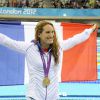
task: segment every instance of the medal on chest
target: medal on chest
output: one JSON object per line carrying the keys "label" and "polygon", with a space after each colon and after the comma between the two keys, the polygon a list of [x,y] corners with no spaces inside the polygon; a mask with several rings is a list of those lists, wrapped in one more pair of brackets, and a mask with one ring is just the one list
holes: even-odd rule
{"label": "medal on chest", "polygon": [[43,80],[43,86],[46,87],[50,84],[50,79],[47,77],[46,76]]}

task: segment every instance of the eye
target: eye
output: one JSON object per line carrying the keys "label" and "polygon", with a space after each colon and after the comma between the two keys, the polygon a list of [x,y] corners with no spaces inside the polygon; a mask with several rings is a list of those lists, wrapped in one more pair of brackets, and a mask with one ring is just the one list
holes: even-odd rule
{"label": "eye", "polygon": [[46,33],[50,33],[50,31],[46,31]]}
{"label": "eye", "polygon": [[51,32],[54,33],[54,31]]}

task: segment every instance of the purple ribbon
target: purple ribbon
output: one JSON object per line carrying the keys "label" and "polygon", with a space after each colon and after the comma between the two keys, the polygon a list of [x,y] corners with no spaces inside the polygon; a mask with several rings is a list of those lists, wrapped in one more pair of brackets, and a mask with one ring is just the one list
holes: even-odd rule
{"label": "purple ribbon", "polygon": [[50,69],[51,57],[51,53],[49,53],[49,58],[47,62],[47,66],[46,68],[46,63],[42,52],[40,52],[41,57],[43,64],[44,73],[46,77],[48,77],[49,69]]}
{"label": "purple ribbon", "polygon": [[51,57],[51,52],[49,50],[49,59],[47,61],[47,66],[46,68],[46,63],[44,58],[44,54],[43,56],[44,52],[41,47],[39,43],[37,43],[40,53],[43,65],[44,73],[45,77],[48,77],[49,69],[50,69]]}

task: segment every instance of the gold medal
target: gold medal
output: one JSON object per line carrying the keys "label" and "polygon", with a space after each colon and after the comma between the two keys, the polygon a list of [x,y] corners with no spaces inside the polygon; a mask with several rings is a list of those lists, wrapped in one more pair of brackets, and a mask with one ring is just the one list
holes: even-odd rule
{"label": "gold medal", "polygon": [[46,88],[50,83],[50,79],[47,77],[46,76],[43,80],[43,84]]}

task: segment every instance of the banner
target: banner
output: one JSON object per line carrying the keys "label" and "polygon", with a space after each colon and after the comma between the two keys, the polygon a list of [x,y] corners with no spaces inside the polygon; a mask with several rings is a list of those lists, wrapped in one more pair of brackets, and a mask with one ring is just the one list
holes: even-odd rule
{"label": "banner", "polygon": [[[74,81],[94,80],[98,79],[97,78],[96,53],[96,32],[94,32],[88,40],[83,43],[80,44],[63,53],[63,57],[60,63],[60,68],[62,68],[61,73],[61,82]],[[24,84],[28,83],[29,79],[28,72],[27,63],[25,58],[24,55],[11,50],[1,45],[0,46],[0,85],[15,85]],[[3,21],[1,22],[0,23],[0,33],[4,34],[13,39],[19,41],[25,41],[30,42],[33,38],[34,40],[34,30],[37,23],[38,22],[26,22],[8,21]],[[59,41],[61,41],[81,32],[85,29],[90,27],[90,25],[83,24],[69,23],[54,23]],[[60,78],[60,75],[59,76]]]}
{"label": "banner", "polygon": [[[92,17],[90,16],[96,17],[94,16],[99,17],[100,17],[100,10],[98,9],[66,9],[62,8],[64,9],[59,8],[55,9],[56,8],[21,8],[7,7],[0,7],[0,16],[5,15],[11,16],[22,17],[23,16],[28,17],[26,16],[33,17],[37,17],[35,16],[40,17],[40,16],[47,17],[45,16],[50,17],[54,17],[52,16],[59,17],[63,17],[63,16],[67,17],[65,16],[69,17],[73,17],[78,16],[79,17],[80,16],[84,17],[83,16],[87,17],[85,16],[89,17],[88,16]],[[92,13],[89,13],[90,12]]]}

